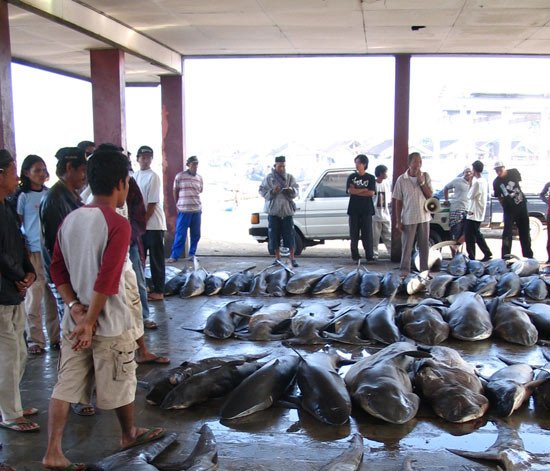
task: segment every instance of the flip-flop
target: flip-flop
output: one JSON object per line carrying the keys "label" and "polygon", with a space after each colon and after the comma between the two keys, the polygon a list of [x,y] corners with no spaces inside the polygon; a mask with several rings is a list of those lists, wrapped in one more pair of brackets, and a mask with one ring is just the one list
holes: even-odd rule
{"label": "flip-flop", "polygon": [[96,412],[94,406],[90,404],[82,404],[76,403],[78,404],[71,404],[71,408],[74,413],[81,416],[91,416],[95,415]]}
{"label": "flip-flop", "polygon": [[45,467],[46,470],[55,471],[86,471],[88,466],[84,463],[71,463],[65,467]]}
{"label": "flip-flop", "polygon": [[156,427],[154,428],[148,429],[144,432],[136,436],[136,437],[132,443],[124,447],[120,448],[120,451],[123,451],[133,447],[147,443],[156,440],[160,438],[165,434],[166,430],[161,427]]}
{"label": "flip-flop", "polygon": [[146,360],[136,361],[137,364],[169,364],[171,360],[167,357],[161,356],[154,356],[156,357]]}
{"label": "flip-flop", "polygon": [[[25,433],[31,432],[35,432],[40,430],[40,426],[37,424],[28,420],[24,420],[26,421],[22,421],[16,422],[17,421],[9,422],[3,422],[5,421],[0,422],[0,427],[8,429],[14,431]],[[25,425],[30,425],[34,428],[27,429],[23,429],[20,427]]]}
{"label": "flip-flop", "polygon": [[31,407],[23,409],[23,416],[30,416],[38,414],[39,410],[38,409],[33,407]]}
{"label": "flip-flop", "polygon": [[158,326],[156,323],[156,322],[149,320],[144,320],[143,322],[145,330],[146,329],[153,330],[158,328]]}

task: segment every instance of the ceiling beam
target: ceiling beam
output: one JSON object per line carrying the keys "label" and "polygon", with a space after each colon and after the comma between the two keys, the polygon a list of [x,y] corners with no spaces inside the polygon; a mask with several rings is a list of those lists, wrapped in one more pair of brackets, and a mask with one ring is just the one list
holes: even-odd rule
{"label": "ceiling beam", "polygon": [[118,48],[164,69],[171,73],[182,74],[182,56],[177,52],[131,28],[95,10],[71,0],[8,0],[9,3],[73,29],[103,42],[110,47]]}

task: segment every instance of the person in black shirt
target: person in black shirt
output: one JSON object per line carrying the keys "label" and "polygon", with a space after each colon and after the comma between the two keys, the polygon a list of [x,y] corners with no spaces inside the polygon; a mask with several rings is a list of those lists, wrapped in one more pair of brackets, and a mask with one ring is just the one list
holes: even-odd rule
{"label": "person in black shirt", "polygon": [[29,432],[39,430],[39,425],[24,416],[37,413],[36,409],[23,409],[19,384],[24,372],[27,354],[24,337],[25,315],[21,305],[28,289],[36,279],[35,269],[29,259],[19,225],[18,217],[12,207],[6,203],[6,198],[17,189],[18,179],[15,160],[7,150],[0,148],[0,311],[0,412],[2,416],[0,427],[19,432]]}
{"label": "person in black shirt", "polygon": [[547,210],[546,220],[547,226],[547,244],[546,248],[547,248],[548,259],[545,264],[550,264],[550,205],[548,197],[550,193],[550,182],[547,182],[544,187],[540,194],[540,198],[548,205]]}
{"label": "person in black shirt", "polygon": [[349,221],[351,257],[355,261],[359,260],[358,241],[361,239],[367,261],[374,261],[373,254],[372,231],[372,218],[374,211],[373,197],[376,191],[376,182],[374,176],[366,172],[368,165],[368,160],[367,156],[360,154],[354,159],[356,171],[348,177],[346,185],[347,191],[350,197],[347,213],[349,217]]}
{"label": "person in black shirt", "polygon": [[512,244],[512,232],[514,222],[518,230],[523,257],[532,258],[533,254],[531,247],[531,243],[529,221],[526,199],[520,187],[521,175],[517,169],[506,169],[502,161],[497,161],[494,166],[497,177],[493,182],[494,196],[498,198],[503,208],[504,227],[502,235],[502,245],[501,256],[504,258],[511,254]]}

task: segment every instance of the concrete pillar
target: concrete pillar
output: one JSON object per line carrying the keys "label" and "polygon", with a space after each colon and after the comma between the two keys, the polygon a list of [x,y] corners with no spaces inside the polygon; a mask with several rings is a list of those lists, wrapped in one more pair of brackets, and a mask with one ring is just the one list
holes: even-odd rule
{"label": "concrete pillar", "polygon": [[8,6],[6,1],[0,0],[0,149],[6,149],[15,156],[15,142],[14,119],[11,70],[11,48],[8,15]]}
{"label": "concrete pillar", "polygon": [[125,67],[124,52],[118,49],[90,50],[93,114],[94,140],[96,144],[105,143],[111,143],[127,149],[126,136],[125,93]]}
{"label": "concrete pillar", "polygon": [[[407,161],[409,150],[408,142],[409,138],[409,116],[410,94],[410,54],[399,54],[395,56],[395,88],[394,111],[394,146],[393,169],[393,185],[398,177],[405,172],[408,166]],[[392,213],[392,235],[391,260],[395,262],[399,262],[401,258],[401,234],[397,229],[397,222],[395,218],[395,210]],[[395,201],[391,201],[394,208],[395,206]]]}
{"label": "concrete pillar", "polygon": [[[161,108],[162,130],[162,150],[164,205],[167,224],[167,233],[165,239],[165,245],[168,252],[171,248],[174,236],[177,214],[176,204],[173,197],[173,184],[176,174],[183,170],[186,151],[185,147],[184,94],[184,75],[161,76]],[[184,255],[188,252],[186,246]]]}

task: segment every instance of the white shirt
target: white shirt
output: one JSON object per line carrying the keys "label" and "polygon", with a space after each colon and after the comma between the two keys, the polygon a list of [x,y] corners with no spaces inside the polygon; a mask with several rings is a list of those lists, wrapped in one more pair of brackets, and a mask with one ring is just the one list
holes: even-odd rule
{"label": "white shirt", "polygon": [[468,208],[467,219],[480,222],[484,221],[488,194],[488,183],[484,178],[473,176],[472,183],[468,195]]}
{"label": "white shirt", "polygon": [[384,179],[381,183],[376,182],[376,191],[375,195],[373,199],[375,209],[375,213],[373,217],[373,221],[391,221],[391,215],[390,215],[388,202],[391,201],[392,196],[391,191],[391,187],[390,183],[388,179]]}
{"label": "white shirt", "polygon": [[166,226],[165,217],[160,197],[161,189],[161,184],[160,177],[151,169],[146,170],[140,170],[135,173],[134,177],[139,187],[142,194],[146,209],[149,203],[156,203],[155,210],[147,222],[146,230],[166,230]]}

